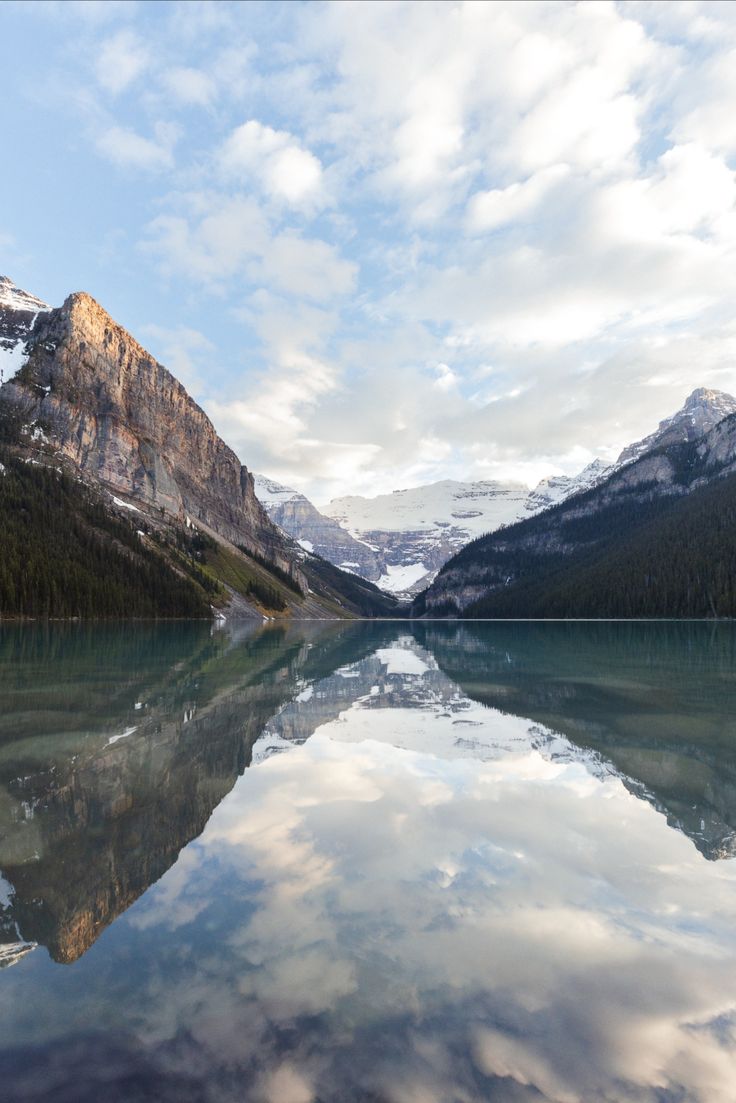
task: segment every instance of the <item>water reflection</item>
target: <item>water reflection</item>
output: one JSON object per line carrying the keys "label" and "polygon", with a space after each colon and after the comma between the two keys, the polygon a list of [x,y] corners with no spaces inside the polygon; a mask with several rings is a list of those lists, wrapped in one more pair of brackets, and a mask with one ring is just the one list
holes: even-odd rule
{"label": "water reflection", "polygon": [[[331,626],[320,631],[242,628],[239,633],[212,633],[202,624],[124,630],[68,627],[9,630],[4,639],[5,662],[0,661],[0,688],[6,707],[0,721],[0,869],[14,890],[0,914],[0,943],[15,944],[21,955],[30,941],[43,943],[57,962],[73,962],[94,942],[101,930],[171,866],[183,846],[201,832],[210,815],[249,764],[252,748],[269,717],[292,696],[301,679],[317,678],[347,651],[358,656],[373,644],[373,634]],[[14,960],[9,947],[4,962]]]}
{"label": "water reflection", "polygon": [[42,942],[51,953],[27,953],[0,976],[3,1033],[0,1073],[12,1099],[259,1100],[287,1103],[345,1099],[414,1103],[453,1100],[731,1102],[736,1075],[736,864],[731,860],[734,818],[734,633],[728,626],[498,625],[349,625],[211,635],[200,627],[69,638],[63,643],[14,642],[0,671],[5,712],[0,730],[0,866],[6,879],[5,946]]}

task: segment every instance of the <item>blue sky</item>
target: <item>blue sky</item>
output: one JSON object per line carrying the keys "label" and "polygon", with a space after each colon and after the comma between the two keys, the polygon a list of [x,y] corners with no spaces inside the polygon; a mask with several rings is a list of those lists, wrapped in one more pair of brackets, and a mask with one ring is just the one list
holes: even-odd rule
{"label": "blue sky", "polygon": [[736,390],[736,121],[736,7],[731,3],[287,3],[3,3],[0,7],[0,60],[6,106],[0,116],[0,271],[56,306],[71,290],[86,289],[185,383],[247,465],[303,490],[319,502],[345,492],[371,494],[447,477],[536,479],[553,472],[574,472],[598,454],[606,459],[680,405],[695,385]]}

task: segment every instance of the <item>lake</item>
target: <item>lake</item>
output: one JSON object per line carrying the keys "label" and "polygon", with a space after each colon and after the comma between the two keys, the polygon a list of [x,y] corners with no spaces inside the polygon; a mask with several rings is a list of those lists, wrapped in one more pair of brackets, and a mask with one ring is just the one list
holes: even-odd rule
{"label": "lake", "polygon": [[213,1103],[471,1103],[595,1103],[734,1103],[736,1069],[736,626],[704,623],[361,623],[211,627],[205,624],[4,626],[0,632],[0,1090],[3,1101]]}

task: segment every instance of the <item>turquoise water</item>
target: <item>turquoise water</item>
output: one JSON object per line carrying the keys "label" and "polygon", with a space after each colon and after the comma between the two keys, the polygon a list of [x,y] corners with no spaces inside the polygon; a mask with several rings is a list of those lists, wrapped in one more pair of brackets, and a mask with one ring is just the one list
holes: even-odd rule
{"label": "turquoise water", "polygon": [[736,1067],[736,630],[728,624],[460,624],[357,623],[211,631],[207,625],[24,627],[0,629],[0,1082],[3,1101],[214,1101],[415,1103],[631,1101],[733,1103]]}

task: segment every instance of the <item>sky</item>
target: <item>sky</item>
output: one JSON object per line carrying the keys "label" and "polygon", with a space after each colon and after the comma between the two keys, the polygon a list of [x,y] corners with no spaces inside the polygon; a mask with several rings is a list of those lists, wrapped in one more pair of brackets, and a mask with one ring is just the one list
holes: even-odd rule
{"label": "sky", "polygon": [[518,480],[533,484],[548,473],[574,473],[593,458],[613,459],[624,445],[650,431],[699,385],[736,392],[736,4],[718,3],[454,3],[218,3],[6,2],[0,5],[0,67],[5,104],[0,114],[0,272],[56,306],[73,290],[86,290],[181,379],[246,465],[324,502],[343,493],[376,494],[446,478]]}

